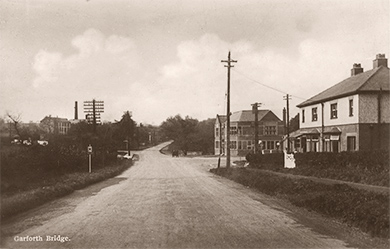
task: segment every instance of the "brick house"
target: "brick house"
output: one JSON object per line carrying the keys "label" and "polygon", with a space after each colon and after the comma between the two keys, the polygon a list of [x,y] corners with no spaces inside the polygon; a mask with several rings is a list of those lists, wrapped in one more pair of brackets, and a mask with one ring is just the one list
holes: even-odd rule
{"label": "brick house", "polygon": [[[255,131],[254,127],[255,119],[255,113],[251,110],[242,110],[231,114],[230,121],[230,148],[232,156],[244,156],[254,150]],[[267,153],[277,152],[281,150],[280,145],[284,131],[284,126],[282,121],[270,110],[258,110],[258,127],[260,146],[264,154]],[[224,154],[226,150],[226,116],[221,115],[217,115],[214,132],[215,143],[214,144],[215,150],[214,148],[215,155]]]}
{"label": "brick house", "polygon": [[293,150],[300,152],[321,151],[333,152],[365,150],[380,149],[389,149],[389,137],[390,109],[389,87],[390,83],[388,64],[384,54],[378,54],[373,62],[373,69],[365,72],[360,64],[354,64],[351,70],[351,77],[346,79],[296,106],[300,109],[300,129],[290,134],[290,144]]}

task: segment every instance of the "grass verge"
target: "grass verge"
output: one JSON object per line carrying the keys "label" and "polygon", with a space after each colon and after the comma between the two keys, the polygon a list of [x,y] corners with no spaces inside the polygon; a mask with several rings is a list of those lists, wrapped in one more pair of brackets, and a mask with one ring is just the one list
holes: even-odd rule
{"label": "grass verge", "polygon": [[312,210],[327,216],[338,219],[352,226],[357,227],[375,237],[389,238],[389,196],[385,194],[374,193],[359,189],[356,189],[344,184],[328,185],[305,179],[291,179],[287,177],[278,176],[265,172],[250,172],[243,168],[231,169],[221,168],[209,170],[212,172],[230,179],[249,187],[255,188],[266,194],[280,197],[289,201],[294,205]]}
{"label": "grass verge", "polygon": [[25,191],[8,196],[3,196],[1,202],[1,216],[3,220],[7,219],[14,215],[28,210],[60,197],[67,195],[76,190],[81,189],[87,186],[118,175],[133,165],[133,161],[124,161],[117,164],[98,169],[92,173],[84,172],[71,173],[60,176],[57,178],[53,179],[49,182],[42,183],[42,186],[31,190]]}

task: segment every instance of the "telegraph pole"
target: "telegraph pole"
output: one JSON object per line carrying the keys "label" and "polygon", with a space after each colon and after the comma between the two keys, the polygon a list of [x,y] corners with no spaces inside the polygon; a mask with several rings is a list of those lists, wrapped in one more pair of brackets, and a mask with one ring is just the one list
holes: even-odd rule
{"label": "telegraph pole", "polygon": [[228,60],[222,60],[220,61],[228,64],[223,66],[228,68],[227,73],[227,123],[226,132],[227,136],[226,143],[227,151],[226,168],[230,168],[230,68],[235,66],[231,65],[231,63],[237,63],[237,61],[235,60],[231,60],[231,54],[229,50],[228,56]]}
{"label": "telegraph pole", "polygon": [[[86,116],[88,124],[92,123],[93,127],[93,131],[96,135],[96,130],[98,122],[101,125],[100,114],[104,112],[104,101],[98,101],[94,99],[91,101],[84,101],[84,112],[87,113],[87,116]],[[90,118],[92,115],[92,121],[91,118]]]}
{"label": "telegraph pole", "polygon": [[284,100],[286,100],[286,106],[287,110],[286,115],[287,116],[286,119],[287,137],[287,153],[290,153],[290,142],[289,125],[289,100],[292,98],[288,95],[290,94],[286,94],[286,96],[284,96]]}
{"label": "telegraph pole", "polygon": [[252,111],[255,115],[254,128],[255,134],[255,138],[254,153],[256,154],[258,150],[258,140],[259,142],[258,133],[258,107],[262,106],[260,105],[262,104],[257,102],[253,104],[252,105]]}
{"label": "telegraph pole", "polygon": [[92,102],[93,104],[92,103],[93,107],[93,130],[96,135],[96,104],[95,106],[96,102],[94,98]]}

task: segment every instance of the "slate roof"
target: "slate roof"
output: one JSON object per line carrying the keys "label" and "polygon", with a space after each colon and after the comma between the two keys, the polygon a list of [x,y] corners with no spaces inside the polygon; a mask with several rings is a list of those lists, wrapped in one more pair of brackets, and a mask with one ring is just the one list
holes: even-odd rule
{"label": "slate roof", "polygon": [[217,115],[217,119],[218,119],[220,123],[224,123],[225,122],[227,118],[226,119],[226,115]]}
{"label": "slate roof", "polygon": [[[231,114],[230,121],[233,122],[253,122],[255,119],[255,114],[251,111],[253,110],[244,110],[236,112],[235,112]],[[268,114],[272,114],[279,122],[280,120],[272,111],[268,110],[258,110],[258,121],[260,121]]]}
{"label": "slate roof", "polygon": [[390,87],[389,68],[382,66],[370,70],[353,76],[352,76],[331,87],[324,91],[301,103],[296,107],[303,107],[314,104],[354,94],[364,92],[379,91],[381,87],[383,91],[389,91]]}

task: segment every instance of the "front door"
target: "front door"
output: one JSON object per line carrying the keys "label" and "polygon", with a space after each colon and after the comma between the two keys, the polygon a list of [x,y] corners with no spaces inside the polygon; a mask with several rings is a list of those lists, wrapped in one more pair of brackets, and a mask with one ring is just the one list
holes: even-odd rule
{"label": "front door", "polygon": [[332,143],[332,152],[339,152],[339,141],[333,140]]}

